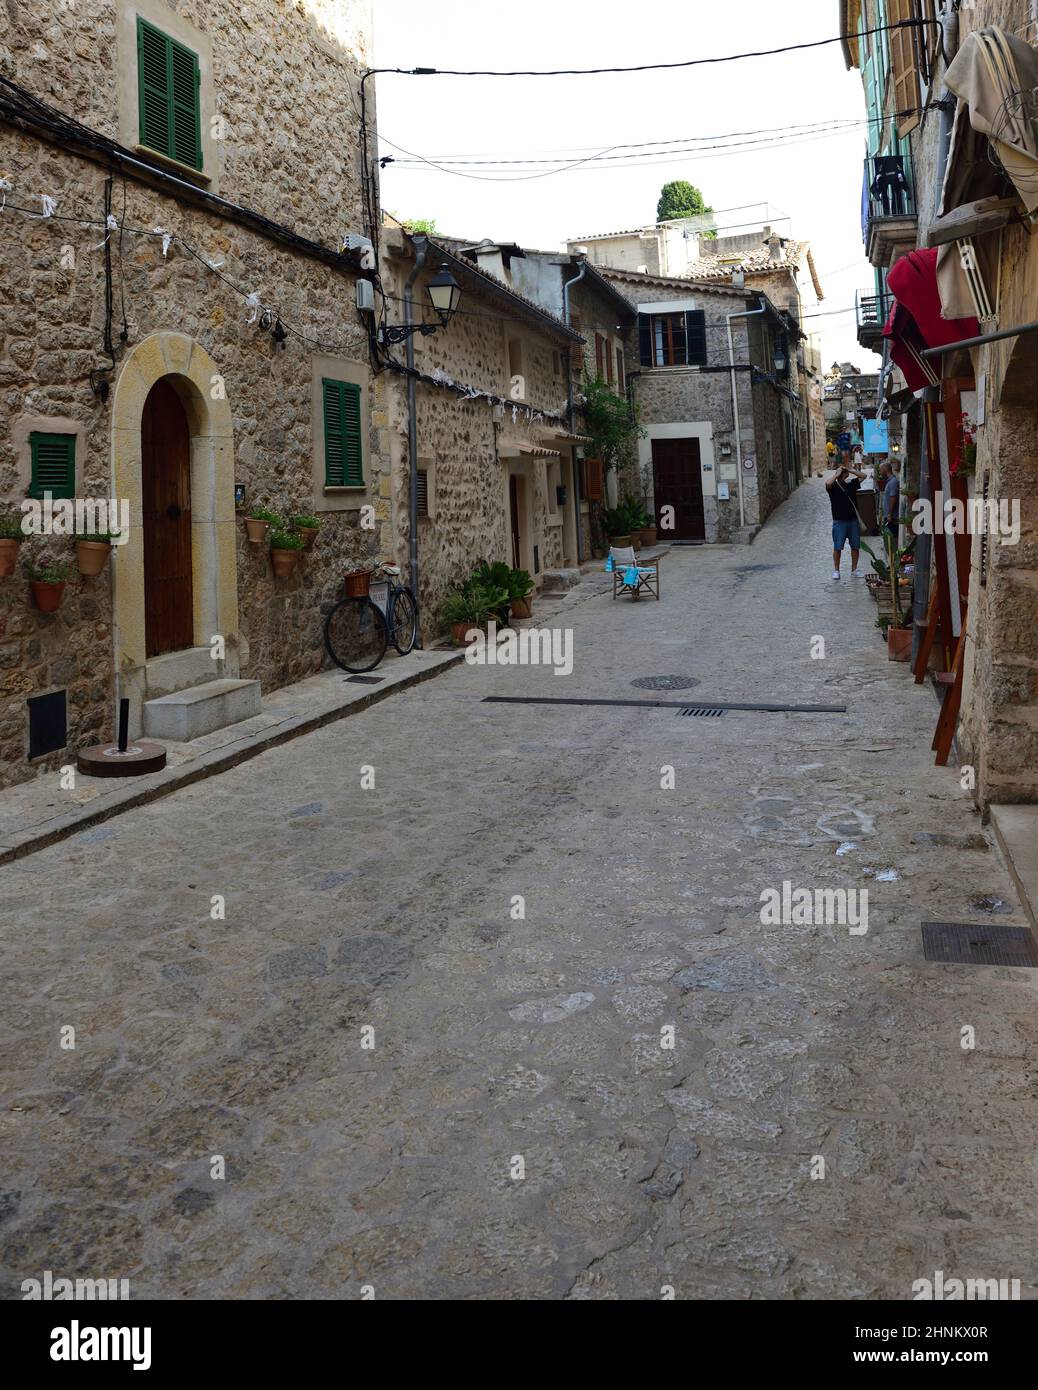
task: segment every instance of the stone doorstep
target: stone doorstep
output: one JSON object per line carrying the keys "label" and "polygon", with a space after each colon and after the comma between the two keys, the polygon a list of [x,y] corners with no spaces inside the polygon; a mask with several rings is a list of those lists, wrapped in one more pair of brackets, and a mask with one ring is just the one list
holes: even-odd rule
{"label": "stone doorstep", "polygon": [[1020,896],[1022,904],[1033,928],[1038,931],[1038,804],[991,804],[990,809],[990,821],[1008,869]]}
{"label": "stone doorstep", "polygon": [[199,737],[251,718],[261,713],[260,682],[255,680],[225,678],[211,681],[146,701],[143,707],[144,736],[189,743]]}
{"label": "stone doorstep", "polygon": [[261,716],[246,721],[255,731],[238,735],[236,726],[229,726],[220,733],[206,735],[194,743],[171,744],[166,768],[160,772],[130,779],[95,779],[79,775],[79,788],[89,787],[89,800],[55,807],[57,774],[22,783],[0,793],[0,866],[97,825],[129,809],[145,804],[252,758],[273,747],[364,710],[398,691],[424,682],[464,660],[463,650],[437,651],[423,649],[398,660],[409,664],[402,674],[388,668],[383,686],[345,685],[346,672],[326,672],[272,692]]}

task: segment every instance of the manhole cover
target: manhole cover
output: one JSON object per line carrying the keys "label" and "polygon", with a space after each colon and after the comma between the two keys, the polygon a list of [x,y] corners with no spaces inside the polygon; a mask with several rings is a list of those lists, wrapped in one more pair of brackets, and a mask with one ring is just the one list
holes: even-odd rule
{"label": "manhole cover", "polygon": [[1038,968],[1038,949],[1029,928],[965,923],[930,922],[921,924],[925,959],[937,962]]}
{"label": "manhole cover", "polygon": [[701,683],[699,679],[686,675],[663,675],[638,678],[631,682],[632,686],[643,689],[656,690],[678,690],[689,689],[697,686]]}

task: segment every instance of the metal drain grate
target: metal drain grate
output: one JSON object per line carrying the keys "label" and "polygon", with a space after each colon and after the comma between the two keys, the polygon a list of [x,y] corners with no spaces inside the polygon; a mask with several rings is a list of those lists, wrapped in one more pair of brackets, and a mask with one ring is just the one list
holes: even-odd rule
{"label": "metal drain grate", "polygon": [[984,965],[1038,968],[1038,948],[1029,928],[995,925],[948,922],[926,922],[921,926],[925,958],[930,961],[971,965]]}
{"label": "metal drain grate", "polygon": [[723,708],[715,708],[696,706],[694,707],[685,707],[678,710],[679,717],[719,718],[724,716],[726,712]]}
{"label": "metal drain grate", "polygon": [[346,682],[371,684],[380,683],[385,679],[381,677],[369,675],[357,674],[345,678]]}

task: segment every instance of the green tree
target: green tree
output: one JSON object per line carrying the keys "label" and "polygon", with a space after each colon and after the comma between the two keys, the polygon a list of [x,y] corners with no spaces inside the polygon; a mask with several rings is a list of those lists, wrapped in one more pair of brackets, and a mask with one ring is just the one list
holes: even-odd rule
{"label": "green tree", "polygon": [[684,180],[676,180],[665,184],[662,188],[657,207],[657,223],[677,218],[700,215],[713,212],[713,208],[705,204],[702,194],[698,188]]}

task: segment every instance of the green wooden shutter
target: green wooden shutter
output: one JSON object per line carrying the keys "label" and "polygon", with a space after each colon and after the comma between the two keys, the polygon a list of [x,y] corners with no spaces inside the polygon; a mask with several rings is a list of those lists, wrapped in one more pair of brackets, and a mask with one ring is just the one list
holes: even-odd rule
{"label": "green wooden shutter", "polygon": [[137,29],[139,92],[140,142],[166,156],[197,169],[202,169],[199,61],[196,54],[138,17]]}
{"label": "green wooden shutter", "polygon": [[363,486],[363,461],[361,435],[360,387],[356,384],[322,378],[325,445],[325,487]]}
{"label": "green wooden shutter", "polygon": [[42,500],[45,492],[50,492],[54,498],[73,498],[75,494],[75,452],[76,436],[67,434],[51,434],[32,432],[29,437],[31,456],[31,477],[29,497]]}

